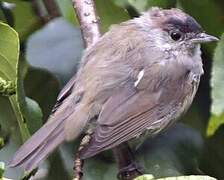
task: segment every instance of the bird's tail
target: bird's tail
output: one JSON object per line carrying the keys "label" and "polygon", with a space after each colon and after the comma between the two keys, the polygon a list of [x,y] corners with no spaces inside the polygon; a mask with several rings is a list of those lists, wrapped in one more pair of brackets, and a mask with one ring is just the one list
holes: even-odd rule
{"label": "bird's tail", "polygon": [[25,171],[29,171],[28,172],[37,167],[40,162],[47,157],[49,153],[53,151],[57,146],[63,142],[65,138],[64,127],[65,118],[62,119],[52,119],[49,121],[40,129],[23,145],[20,148],[16,153],[11,161],[8,166],[9,167],[15,167],[19,166],[23,167]]}

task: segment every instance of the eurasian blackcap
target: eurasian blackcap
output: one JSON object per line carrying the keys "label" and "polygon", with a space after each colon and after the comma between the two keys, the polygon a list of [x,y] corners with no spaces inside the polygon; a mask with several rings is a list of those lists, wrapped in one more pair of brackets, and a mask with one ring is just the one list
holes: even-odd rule
{"label": "eurasian blackcap", "polygon": [[138,138],[143,135],[152,136],[157,134],[171,125],[187,110],[192,102],[199,85],[200,78],[203,72],[200,47],[200,43],[209,42],[218,40],[216,37],[206,34],[198,23],[190,16],[178,9],[171,9],[165,10],[157,8],[152,8],[139,17],[114,26],[106,33],[94,44],[85,51],[80,66],[79,70],[75,77],[67,84],[58,97],[57,103],[47,123],[39,130],[17,151],[10,164],[11,167],[22,166],[25,170],[29,171],[38,166],[41,160],[45,159],[59,144],[66,140],[73,140],[78,137],[81,133],[90,132],[91,136],[90,142],[86,144],[82,150],[80,155],[82,159],[88,158],[102,151],[113,148],[125,142]]}

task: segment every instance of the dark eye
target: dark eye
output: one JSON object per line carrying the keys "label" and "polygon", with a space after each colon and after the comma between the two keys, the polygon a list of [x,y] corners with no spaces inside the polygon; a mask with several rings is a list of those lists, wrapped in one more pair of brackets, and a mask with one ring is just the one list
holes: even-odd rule
{"label": "dark eye", "polygon": [[170,33],[170,37],[175,41],[177,41],[181,39],[182,38],[182,34],[183,33],[174,31]]}

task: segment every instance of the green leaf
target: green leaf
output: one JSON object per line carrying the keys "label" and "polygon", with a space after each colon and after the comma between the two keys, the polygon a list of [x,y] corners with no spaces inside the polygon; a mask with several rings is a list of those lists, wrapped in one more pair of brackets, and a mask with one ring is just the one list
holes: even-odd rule
{"label": "green leaf", "polygon": [[223,34],[220,41],[217,46],[215,50],[213,61],[212,71],[211,84],[211,88],[212,88],[211,92],[212,100],[211,111],[212,115],[210,119],[207,131],[207,135],[212,135],[217,129],[220,125],[224,123],[224,76],[224,70],[223,72],[224,66],[224,34]]}
{"label": "green leaf", "polygon": [[189,176],[184,176],[174,177],[160,178],[156,180],[215,180],[217,179],[209,176],[192,175]]}
{"label": "green leaf", "polygon": [[27,125],[31,134],[32,134],[40,128],[42,124],[41,120],[42,120],[43,115],[41,110],[39,106],[36,101],[33,100],[29,98],[26,98],[27,108],[27,112],[29,117],[30,117],[27,122]]}
{"label": "green leaf", "polygon": [[148,175],[143,175],[136,178],[134,179],[137,180],[155,180],[154,176],[150,174],[146,174]]}
{"label": "green leaf", "polygon": [[22,41],[32,32],[40,25],[40,18],[38,18],[35,14],[33,10],[32,3],[31,1],[25,1],[11,0],[7,0],[7,2],[13,3],[16,5],[15,7],[12,11],[15,18],[15,29],[18,33],[21,41]]}
{"label": "green leaf", "polygon": [[140,1],[132,0],[127,0],[127,3],[132,6],[139,12],[146,11],[148,6],[148,2],[145,0]]}
{"label": "green leaf", "polygon": [[15,94],[15,88],[16,90],[15,83],[11,81],[8,81],[0,77],[0,94],[2,94],[4,96],[10,96],[14,94]]}
{"label": "green leaf", "polygon": [[[50,113],[55,103],[57,96],[59,92],[59,83],[57,78],[51,73],[43,69],[30,67],[28,70],[26,77],[24,81],[25,88],[27,96],[28,96],[38,102],[38,103],[43,111],[43,120],[41,121],[45,122],[49,116]],[[35,90],[38,89],[38,91]],[[35,127],[38,128],[38,126]]]}
{"label": "green leaf", "polygon": [[117,6],[111,1],[113,0],[96,0],[96,6],[98,14],[100,18],[100,20],[101,30],[104,32],[108,31],[108,28],[113,24],[117,24],[119,23],[127,20],[131,18],[129,16],[128,14],[124,9]]}
{"label": "green leaf", "polygon": [[[27,98],[25,93],[23,80],[24,82],[23,74],[25,70],[23,69],[27,68],[23,58],[21,56],[20,60],[17,65],[17,79],[16,83],[17,87],[16,92],[16,101],[18,108],[19,114],[20,112],[21,118],[19,119],[17,118],[18,123],[19,125],[23,123],[24,125],[24,127],[19,131],[27,131],[28,135],[25,139],[23,137],[23,141],[27,140],[29,138],[31,131],[33,134],[35,130],[39,129],[42,123],[42,113],[40,108],[38,104],[32,100]],[[35,109],[35,110],[33,109],[34,107]]]}
{"label": "green leaf", "polygon": [[5,172],[5,163],[4,162],[0,162],[0,179],[4,178],[3,177],[3,173]]}
{"label": "green leaf", "polygon": [[[19,40],[17,32],[7,25],[3,23],[0,23],[0,34],[4,34],[4,36],[0,36],[0,77],[4,80],[14,82],[18,81],[17,80],[16,75],[17,77],[17,70],[16,70],[18,62],[19,54]],[[25,126],[24,127],[22,116],[20,112],[16,98],[16,96],[15,95],[10,97],[10,101],[15,114],[18,120],[23,140],[24,139],[26,139],[29,135],[29,134]]]}
{"label": "green leaf", "polygon": [[[9,99],[18,124],[20,129],[21,136],[23,141],[25,141],[30,135],[29,131],[27,127],[26,121],[31,121],[28,123],[35,123],[31,120],[39,121],[41,116],[34,116],[34,114],[29,109],[25,98],[25,94],[23,86],[23,77],[22,75],[24,67],[24,63],[22,63],[19,59],[19,40],[17,32],[7,25],[3,23],[0,23],[0,34],[4,34],[4,36],[0,36],[0,78],[6,81],[8,81],[15,82],[16,86],[16,94],[9,97]],[[9,132],[10,128],[11,127],[6,127]],[[35,107],[37,108],[37,104]],[[38,112],[40,113],[40,109]]]}
{"label": "green leaf", "polygon": [[222,115],[218,116],[213,115],[210,117],[207,129],[207,136],[211,136],[214,135],[214,134],[219,127],[223,124],[224,124],[224,112]]}
{"label": "green leaf", "polygon": [[76,24],[77,26],[78,23],[75,12],[73,7],[72,2],[71,0],[56,0],[57,3],[59,8],[62,15],[65,19],[73,24]]}
{"label": "green leaf", "polygon": [[135,180],[216,180],[215,178],[207,176],[199,176],[195,175],[187,176],[171,177],[162,178],[156,179],[151,175],[145,175],[135,178]]}
{"label": "green leaf", "polygon": [[0,139],[0,150],[4,145],[4,140],[1,136]]}
{"label": "green leaf", "polygon": [[218,116],[222,114],[224,111],[224,71],[224,34],[223,34],[220,41],[219,42],[216,49],[215,50],[213,61],[212,72],[211,84],[212,92],[212,102],[211,111],[214,115]]}
{"label": "green leaf", "polygon": [[12,140],[18,144],[22,143],[20,132],[20,127],[19,129],[18,123],[16,119],[15,113],[12,108],[12,106],[9,100],[9,98],[5,97],[0,95],[0,123],[1,127],[0,131],[2,135],[3,133],[3,137],[7,137],[10,133],[11,137],[10,135],[11,140]]}
{"label": "green leaf", "polygon": [[0,23],[0,34],[2,34],[0,37],[0,64],[2,66],[0,67],[5,66],[5,68],[1,68],[0,71],[6,71],[4,72],[6,73],[2,72],[4,75],[12,80],[15,80],[16,78],[16,65],[18,60],[19,54],[19,41],[17,32],[4,23]]}
{"label": "green leaf", "polygon": [[147,3],[148,6],[147,6],[145,10],[146,10],[151,7],[157,6],[163,8],[169,8],[174,7],[174,6],[176,2],[176,0],[148,0]]}
{"label": "green leaf", "polygon": [[131,6],[133,7],[139,12],[147,11],[150,7],[157,6],[157,7],[166,8],[173,7],[175,5],[176,1],[174,0],[114,0],[116,4],[122,7],[126,7]]}

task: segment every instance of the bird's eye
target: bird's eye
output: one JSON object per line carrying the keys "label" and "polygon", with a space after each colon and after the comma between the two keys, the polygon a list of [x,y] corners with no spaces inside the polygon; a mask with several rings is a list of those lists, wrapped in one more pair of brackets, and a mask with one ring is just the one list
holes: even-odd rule
{"label": "bird's eye", "polygon": [[175,41],[177,41],[181,39],[182,37],[182,33],[180,32],[173,31],[171,32],[170,33],[170,37]]}

